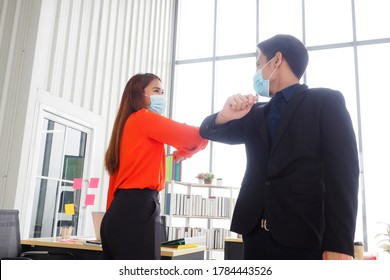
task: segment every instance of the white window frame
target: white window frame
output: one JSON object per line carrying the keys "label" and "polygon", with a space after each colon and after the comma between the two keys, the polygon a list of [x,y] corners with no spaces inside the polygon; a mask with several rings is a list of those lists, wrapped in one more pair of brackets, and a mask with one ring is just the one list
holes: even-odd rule
{"label": "white window frame", "polygon": [[[29,238],[32,219],[34,193],[36,184],[38,163],[38,157],[40,152],[41,138],[41,130],[43,123],[45,114],[51,114],[75,124],[84,131],[89,129],[91,133],[87,135],[86,157],[83,178],[90,178],[92,173],[96,177],[102,178],[99,185],[103,186],[105,181],[104,174],[100,172],[102,164],[94,164],[98,157],[99,161],[101,156],[95,154],[101,150],[100,146],[103,145],[104,139],[96,139],[98,135],[102,136],[104,128],[104,122],[101,116],[70,103],[41,89],[37,89],[36,102],[34,108],[30,113],[30,117],[34,119],[32,130],[36,133],[30,136],[29,141],[30,150],[29,155],[29,161],[26,174],[27,176],[26,184],[23,191],[23,198],[26,209],[22,213],[22,217],[24,224],[21,234],[22,238]],[[101,211],[103,200],[100,196],[105,190],[101,186],[97,191],[95,199],[95,205],[91,207],[85,207],[84,211],[80,211],[80,215],[79,219],[80,223],[77,234],[82,236],[91,235],[93,232],[91,212],[94,210]],[[85,191],[80,201],[85,200]]]}

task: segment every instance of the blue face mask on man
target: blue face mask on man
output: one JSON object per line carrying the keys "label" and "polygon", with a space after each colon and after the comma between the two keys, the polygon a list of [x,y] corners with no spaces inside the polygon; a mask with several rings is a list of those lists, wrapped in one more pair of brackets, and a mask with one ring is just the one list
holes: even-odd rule
{"label": "blue face mask on man", "polygon": [[164,113],[166,106],[166,102],[165,97],[166,96],[157,94],[155,95],[149,95],[151,96],[145,95],[146,96],[150,97],[151,103],[149,107],[147,108],[151,111],[161,115]]}
{"label": "blue face mask on man", "polygon": [[275,72],[276,71],[276,67],[275,69],[267,80],[264,79],[262,73],[262,69],[266,66],[273,60],[276,58],[274,57],[266,63],[262,68],[257,71],[253,78],[253,87],[256,93],[261,96],[268,97],[269,97],[269,85],[270,81],[269,80]]}

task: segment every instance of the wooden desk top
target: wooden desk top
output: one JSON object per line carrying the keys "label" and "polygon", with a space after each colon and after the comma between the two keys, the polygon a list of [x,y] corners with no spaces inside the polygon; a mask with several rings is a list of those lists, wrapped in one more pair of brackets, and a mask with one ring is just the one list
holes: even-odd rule
{"label": "wooden desk top", "polygon": [[77,237],[74,237],[74,239],[68,240],[61,240],[61,238],[51,237],[53,238],[35,238],[23,240],[21,240],[21,244],[24,245],[37,246],[54,247],[59,248],[78,249],[85,250],[98,251],[102,251],[101,245],[98,245],[86,243],[87,239],[83,238],[78,239]]}
{"label": "wooden desk top", "polygon": [[179,249],[175,249],[171,248],[161,247],[161,256],[168,257],[173,257],[185,255],[193,253],[202,252],[203,252],[207,249],[206,248],[205,246],[198,246],[200,247],[187,248]]}
{"label": "wooden desk top", "polygon": [[225,238],[224,241],[227,242],[235,242],[239,243],[243,242],[242,239],[243,238]]}
{"label": "wooden desk top", "polygon": [[[52,238],[36,238],[21,240],[22,245],[51,247],[62,248],[75,249],[97,251],[102,251],[101,245],[98,245],[86,243],[87,238],[80,238],[74,237],[74,239],[68,240],[62,240],[59,238],[54,237]],[[171,248],[161,247],[161,256],[168,257],[172,257],[184,255],[194,253],[201,252],[206,250],[205,246],[201,246],[193,248],[175,249]]]}

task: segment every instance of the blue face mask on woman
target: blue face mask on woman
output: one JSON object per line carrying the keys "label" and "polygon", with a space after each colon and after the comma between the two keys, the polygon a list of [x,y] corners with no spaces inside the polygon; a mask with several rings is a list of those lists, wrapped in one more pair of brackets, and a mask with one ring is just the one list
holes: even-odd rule
{"label": "blue face mask on woman", "polygon": [[146,96],[150,97],[151,103],[149,107],[147,108],[151,111],[161,115],[164,113],[166,106],[166,102],[165,97],[166,96],[157,94],[155,95],[149,95],[151,96],[145,95]]}
{"label": "blue face mask on woman", "polygon": [[276,67],[275,69],[267,80],[264,80],[262,73],[262,69],[270,63],[276,57],[274,57],[266,63],[262,68],[258,70],[254,76],[253,81],[253,87],[256,93],[261,96],[268,97],[269,97],[269,85],[270,81],[269,80],[275,72],[276,71]]}

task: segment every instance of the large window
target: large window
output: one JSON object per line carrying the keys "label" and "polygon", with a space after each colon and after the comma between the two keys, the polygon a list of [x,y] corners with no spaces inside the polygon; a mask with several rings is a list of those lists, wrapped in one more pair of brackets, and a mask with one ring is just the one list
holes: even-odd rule
{"label": "large window", "polygon": [[[386,0],[324,0],[320,1],[302,0],[177,0],[178,8],[175,67],[172,118],[194,125],[200,125],[204,117],[219,110],[228,96],[237,93],[253,93],[252,80],[255,69],[257,43],[279,33],[291,34],[302,40],[309,50],[310,63],[303,81],[311,87],[327,87],[339,90],[344,94],[353,122],[358,142],[361,160],[360,203],[356,240],[364,241],[368,250],[376,251],[375,235],[381,231],[378,222],[390,222],[390,206],[388,202],[390,195],[390,181],[387,177],[390,154],[390,111],[385,108],[390,102],[390,90],[387,84],[387,72],[382,70],[390,63],[390,3]],[[225,184],[239,185],[242,179],[246,163],[243,145],[233,146],[212,143],[208,148],[183,164],[182,180],[193,181],[197,173],[210,170],[223,179]]]}

